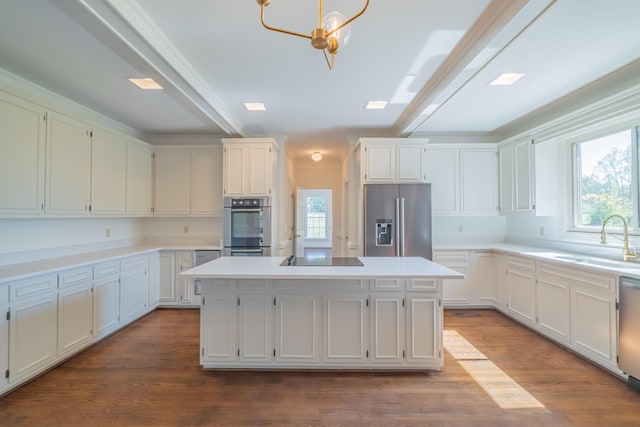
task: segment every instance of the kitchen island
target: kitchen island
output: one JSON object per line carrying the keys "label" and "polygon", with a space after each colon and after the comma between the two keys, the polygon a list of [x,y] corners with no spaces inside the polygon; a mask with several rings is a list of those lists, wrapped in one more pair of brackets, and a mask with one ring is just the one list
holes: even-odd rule
{"label": "kitchen island", "polygon": [[202,295],[200,364],[205,368],[224,369],[337,369],[436,370],[442,368],[442,279],[463,278],[462,274],[425,259],[416,257],[360,257],[361,266],[333,266],[329,265],[287,266],[282,257],[223,257],[182,273],[186,277],[193,278]]}

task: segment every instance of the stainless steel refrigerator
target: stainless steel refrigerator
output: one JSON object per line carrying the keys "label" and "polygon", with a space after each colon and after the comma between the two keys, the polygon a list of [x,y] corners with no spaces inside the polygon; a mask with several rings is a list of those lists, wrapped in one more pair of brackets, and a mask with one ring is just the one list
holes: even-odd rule
{"label": "stainless steel refrigerator", "polygon": [[416,256],[432,259],[432,229],[431,206],[431,184],[365,184],[364,189],[364,256]]}

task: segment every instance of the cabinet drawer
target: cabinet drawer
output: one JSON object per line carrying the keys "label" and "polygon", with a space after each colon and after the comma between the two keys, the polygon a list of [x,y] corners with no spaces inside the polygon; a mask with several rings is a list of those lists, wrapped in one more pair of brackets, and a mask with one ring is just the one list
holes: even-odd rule
{"label": "cabinet drawer", "polygon": [[308,291],[321,292],[324,290],[362,290],[367,289],[368,282],[364,280],[350,280],[346,279],[340,280],[306,279],[288,279],[284,280],[276,280],[276,289],[280,291]]}
{"label": "cabinet drawer", "polygon": [[133,257],[127,258],[121,260],[120,267],[120,272],[130,274],[135,273],[142,272],[146,271],[147,267],[147,263],[148,259],[147,256],[137,256]]}
{"label": "cabinet drawer", "polygon": [[267,291],[272,289],[272,284],[270,280],[260,279],[237,279],[237,287],[238,291],[258,291],[263,290]]}
{"label": "cabinet drawer", "polygon": [[407,285],[407,291],[433,291],[437,290],[437,286],[438,282],[436,279],[410,279],[406,281]]}
{"label": "cabinet drawer", "polygon": [[404,289],[404,280],[396,279],[374,279],[370,281],[370,290],[400,290]]}
{"label": "cabinet drawer", "polygon": [[433,261],[440,263],[443,262],[449,263],[452,262],[465,263],[469,261],[469,251],[455,251],[439,250],[435,250],[434,253],[434,257]]}
{"label": "cabinet drawer", "polygon": [[518,257],[508,256],[507,259],[507,269],[509,270],[518,269],[525,270],[530,272],[534,272],[535,268],[535,261],[533,260]]}
{"label": "cabinet drawer", "polygon": [[616,277],[607,275],[595,273],[589,271],[583,270],[578,267],[574,268],[567,268],[541,262],[537,264],[537,273],[538,277],[555,276],[569,283],[576,284],[602,290],[609,292],[615,292],[616,286]]}
{"label": "cabinet drawer", "polygon": [[59,272],[58,285],[60,289],[91,281],[93,276],[93,271],[92,267],[82,267],[77,269],[67,270],[60,273]]}
{"label": "cabinet drawer", "polygon": [[110,261],[94,265],[94,276],[93,274],[94,279],[98,279],[115,275],[119,274],[119,261]]}
{"label": "cabinet drawer", "polygon": [[10,294],[9,298],[11,302],[15,302],[34,296],[41,295],[56,291],[57,285],[57,273],[34,277],[13,282],[9,284]]}
{"label": "cabinet drawer", "polygon": [[236,284],[234,279],[198,279],[198,286],[201,293],[213,292],[217,292],[222,290],[231,291],[235,291]]}

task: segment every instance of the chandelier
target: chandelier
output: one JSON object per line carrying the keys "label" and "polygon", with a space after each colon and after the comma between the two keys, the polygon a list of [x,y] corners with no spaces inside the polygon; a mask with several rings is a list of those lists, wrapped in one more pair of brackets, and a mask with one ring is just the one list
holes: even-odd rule
{"label": "chandelier", "polygon": [[312,47],[322,50],[326,60],[329,69],[333,69],[335,55],[342,46],[346,45],[350,37],[350,23],[362,15],[366,10],[369,4],[369,0],[365,0],[365,4],[361,11],[352,17],[348,19],[339,12],[332,12],[323,17],[323,1],[319,0],[319,12],[318,27],[312,31],[311,35],[307,35],[270,26],[265,23],[264,18],[265,7],[269,5],[272,0],[256,0],[261,7],[261,22],[264,28],[270,30],[304,38],[310,39]]}

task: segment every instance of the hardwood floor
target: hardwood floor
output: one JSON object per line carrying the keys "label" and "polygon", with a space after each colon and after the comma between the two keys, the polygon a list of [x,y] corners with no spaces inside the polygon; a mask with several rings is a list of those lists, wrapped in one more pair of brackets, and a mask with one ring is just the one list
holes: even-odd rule
{"label": "hardwood floor", "polygon": [[158,310],[39,378],[0,399],[0,425],[23,426],[289,426],[575,426],[640,426],[640,394],[618,379],[493,311],[445,311],[445,325],[449,351],[445,352],[445,366],[442,372],[419,373],[319,372],[224,372],[202,371],[198,364],[199,331],[197,310]]}

